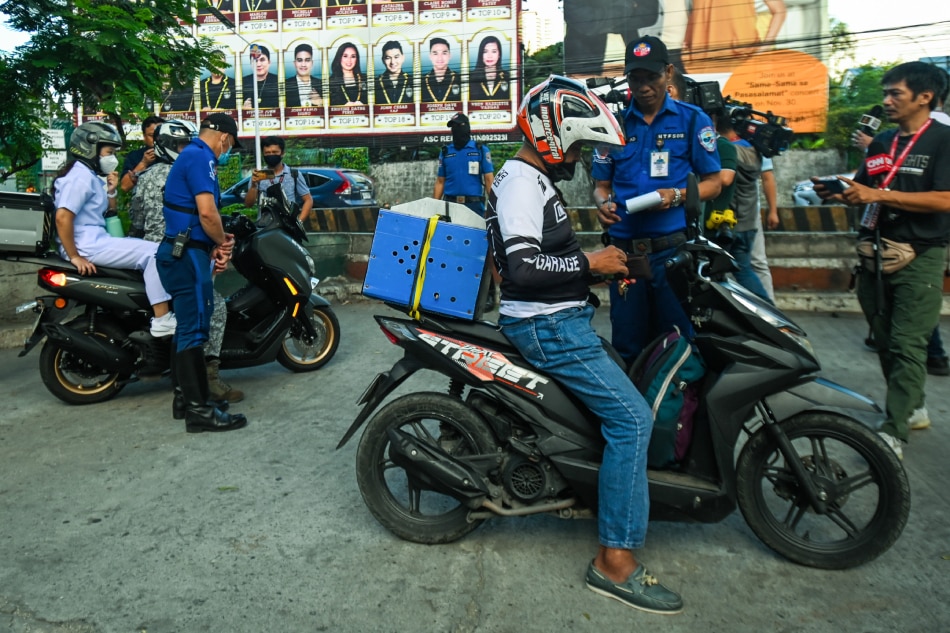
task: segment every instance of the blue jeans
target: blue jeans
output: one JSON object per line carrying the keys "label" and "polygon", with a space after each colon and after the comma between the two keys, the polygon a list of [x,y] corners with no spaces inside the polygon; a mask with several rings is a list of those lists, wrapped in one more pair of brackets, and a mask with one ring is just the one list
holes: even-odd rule
{"label": "blue jeans", "polygon": [[649,517],[649,497],[646,470],[646,456],[653,425],[651,410],[622,369],[608,356],[591,324],[594,308],[587,306],[583,308],[569,308],[552,314],[520,319],[502,315],[498,320],[503,333],[533,367],[553,377],[582,401],[601,421],[601,431],[606,443],[599,473],[599,538],[601,545],[612,548],[635,549],[643,546]]}
{"label": "blue jeans", "polygon": [[733,241],[728,250],[736,260],[739,269],[734,274],[737,282],[751,292],[770,304],[773,303],[757,274],[752,267],[751,258],[751,252],[756,235],[757,229],[735,232]]}
{"label": "blue jeans", "polygon": [[186,248],[181,258],[174,258],[171,254],[173,246],[165,241],[159,245],[156,257],[157,270],[163,285],[172,296],[172,301],[178,324],[176,328],[176,350],[180,352],[193,347],[200,347],[208,340],[214,300],[211,270],[211,260],[207,252],[194,248]]}
{"label": "blue jeans", "polygon": [[625,294],[620,296],[617,282],[610,284],[610,315],[612,326],[612,344],[628,364],[632,363],[647,344],[661,334],[671,331],[675,324],[685,337],[692,339],[694,334],[692,326],[677,297],[667,282],[665,263],[676,251],[675,247],[648,255],[654,279],[649,281],[641,279],[629,286]]}
{"label": "blue jeans", "polygon": [[929,358],[942,359],[948,355],[944,349],[938,324],[934,329],[929,339],[927,347],[927,357]]}

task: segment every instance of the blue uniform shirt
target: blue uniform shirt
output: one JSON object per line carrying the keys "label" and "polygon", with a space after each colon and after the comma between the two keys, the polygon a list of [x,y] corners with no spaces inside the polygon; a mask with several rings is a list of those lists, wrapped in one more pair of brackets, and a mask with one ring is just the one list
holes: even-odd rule
{"label": "blue uniform shirt", "polygon": [[[626,215],[625,200],[660,189],[686,188],[688,173],[693,172],[701,176],[719,172],[721,168],[716,146],[716,134],[709,117],[699,108],[667,97],[651,124],[646,123],[635,102],[624,112],[623,125],[628,143],[620,150],[606,156],[598,156],[595,152],[591,176],[596,181],[611,181],[621,221],[609,228],[610,236],[621,239],[664,236],[686,228],[685,210],[682,206],[657,212],[642,212]],[[651,176],[652,153],[667,152],[667,176]]]}
{"label": "blue uniform shirt", "polygon": [[193,214],[163,206],[163,211],[166,225],[165,236],[172,237],[191,227],[191,240],[213,242],[203,231],[197,211],[195,197],[202,193],[212,193],[216,204],[220,197],[217,175],[217,159],[215,154],[205,142],[198,138],[184,148],[172,166],[166,181],[164,200],[181,208],[194,209]]}
{"label": "blue uniform shirt", "polygon": [[470,140],[461,150],[457,150],[453,144],[449,144],[439,155],[438,177],[445,177],[444,195],[448,197],[461,196],[483,196],[483,175],[493,173],[493,166],[489,149],[485,146],[478,147],[474,140]]}

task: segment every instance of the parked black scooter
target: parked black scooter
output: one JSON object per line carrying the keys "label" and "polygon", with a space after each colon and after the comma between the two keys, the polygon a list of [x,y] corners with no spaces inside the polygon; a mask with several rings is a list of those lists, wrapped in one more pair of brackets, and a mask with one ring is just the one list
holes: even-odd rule
{"label": "parked black scooter", "polygon": [[[908,479],[897,457],[876,434],[884,416],[875,402],[819,377],[820,364],[803,331],[778,310],[721,276],[735,266],[730,254],[695,231],[698,208],[695,182],[690,189],[694,235],[668,263],[670,278],[696,328],[695,344],[706,364],[692,442],[684,458],[671,468],[648,471],[652,519],[718,522],[739,507],[752,530],[773,550],[800,564],[829,569],[848,568],[872,560],[887,550],[900,536],[911,508]],[[394,390],[418,370],[432,370],[447,379],[447,393],[421,392],[400,396],[379,409],[363,432],[357,452],[357,481],[364,500],[375,519],[399,537],[419,543],[444,543],[459,539],[490,517],[552,513],[564,518],[593,515],[597,507],[598,471],[604,444],[597,419],[555,380],[531,368],[493,323],[464,321],[423,313],[418,320],[375,316],[385,336],[405,350],[403,358],[375,377],[359,401],[363,408],[338,445],[342,447]]]}
{"label": "parked black scooter", "polygon": [[[34,330],[19,355],[24,356],[46,337],[39,359],[41,377],[49,392],[69,404],[85,404],[107,401],[140,376],[160,375],[168,370],[172,338],[155,339],[149,332],[151,311],[140,272],[100,267],[95,275],[80,276],[73,265],[50,252],[47,257],[6,257],[14,261],[38,264],[38,286],[51,293],[22,306],[17,311],[33,310],[38,316]],[[307,236],[277,184],[269,189],[261,204],[261,218],[256,224],[240,213],[223,218],[226,232],[234,233],[236,241],[231,262],[248,283],[226,299],[228,314],[221,355],[222,369],[261,365],[275,360],[294,372],[314,371],[325,365],[334,356],[340,341],[340,325],[328,301],[315,292],[314,263],[301,244]]]}

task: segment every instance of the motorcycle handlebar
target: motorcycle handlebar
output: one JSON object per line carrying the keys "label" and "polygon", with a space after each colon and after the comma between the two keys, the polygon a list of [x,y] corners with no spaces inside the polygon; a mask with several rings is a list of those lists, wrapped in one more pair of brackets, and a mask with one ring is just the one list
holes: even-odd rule
{"label": "motorcycle handlebar", "polygon": [[684,249],[675,254],[664,263],[666,270],[671,271],[682,266],[691,264],[693,260],[693,256],[689,251]]}

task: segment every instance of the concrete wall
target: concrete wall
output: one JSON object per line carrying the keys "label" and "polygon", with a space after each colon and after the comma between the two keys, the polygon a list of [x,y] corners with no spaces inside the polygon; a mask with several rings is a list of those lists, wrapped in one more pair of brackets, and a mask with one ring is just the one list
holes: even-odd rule
{"label": "concrete wall", "polygon": [[[371,166],[369,173],[376,183],[378,202],[382,205],[393,205],[432,196],[438,165],[437,160],[401,162],[391,162]],[[593,182],[579,165],[575,178],[569,182],[562,183],[560,187],[569,207],[590,205]]]}
{"label": "concrete wall", "polygon": [[[377,188],[377,198],[380,204],[397,204],[432,195],[437,169],[437,160],[409,162],[391,162],[371,167],[370,174],[375,180]],[[835,174],[847,171],[843,159],[836,151],[830,150],[813,151],[791,150],[774,158],[778,195],[778,205],[787,207],[792,205],[791,193],[795,183],[811,176]],[[587,172],[579,165],[574,180],[558,184],[569,207],[581,207],[591,205],[593,184]]]}

